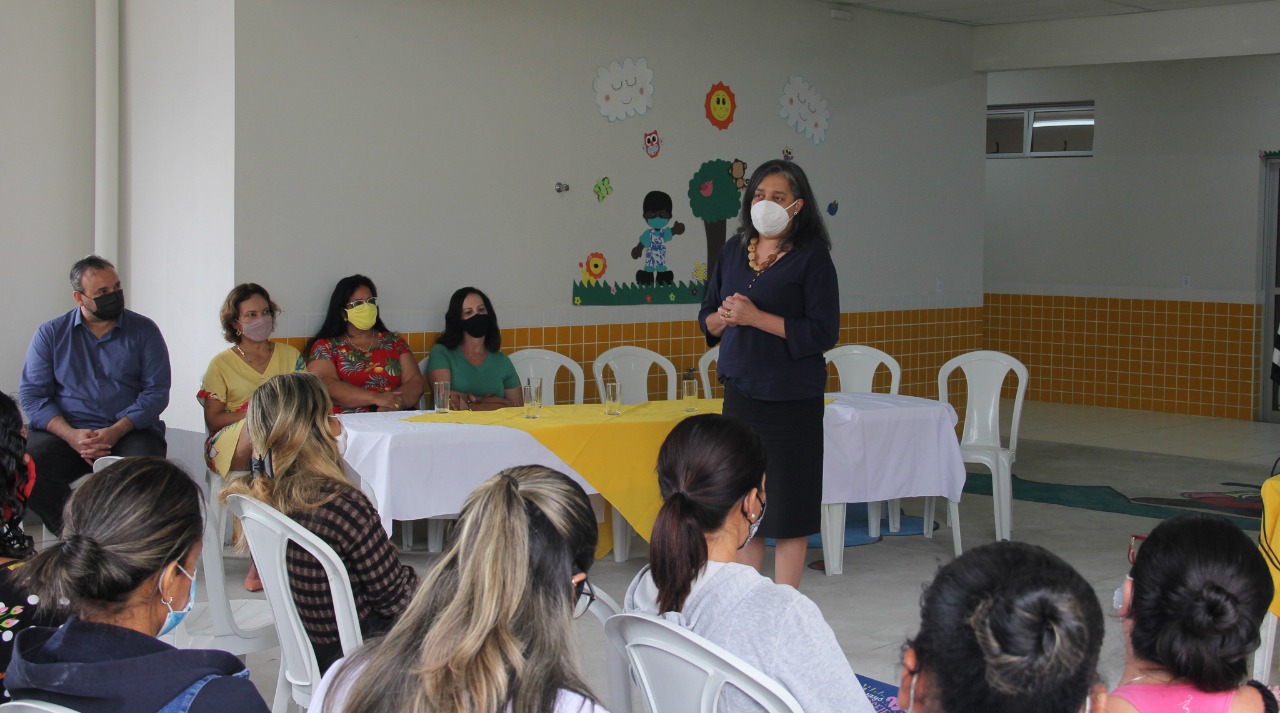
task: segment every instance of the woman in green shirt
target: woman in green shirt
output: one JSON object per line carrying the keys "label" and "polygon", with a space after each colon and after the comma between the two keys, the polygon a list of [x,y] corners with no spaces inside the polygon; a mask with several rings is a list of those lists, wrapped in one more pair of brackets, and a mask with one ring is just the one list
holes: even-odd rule
{"label": "woman in green shirt", "polygon": [[487,295],[473,287],[463,287],[452,295],[445,317],[445,328],[430,351],[426,371],[434,394],[434,383],[450,381],[451,409],[482,411],[523,404],[519,380],[511,360],[500,351],[501,337],[493,307]]}

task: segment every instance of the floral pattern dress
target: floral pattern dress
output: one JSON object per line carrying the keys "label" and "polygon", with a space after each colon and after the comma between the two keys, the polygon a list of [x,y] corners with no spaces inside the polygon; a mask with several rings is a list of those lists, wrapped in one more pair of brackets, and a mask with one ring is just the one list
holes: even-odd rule
{"label": "floral pattern dress", "polygon": [[[357,348],[344,336],[316,340],[308,354],[307,361],[327,360],[333,363],[339,378],[348,383],[370,391],[379,392],[395,391],[401,387],[401,369],[400,356],[411,353],[406,341],[395,332],[380,332],[368,350]],[[344,409],[335,405],[335,413],[354,413],[371,411],[371,407],[365,406]]]}

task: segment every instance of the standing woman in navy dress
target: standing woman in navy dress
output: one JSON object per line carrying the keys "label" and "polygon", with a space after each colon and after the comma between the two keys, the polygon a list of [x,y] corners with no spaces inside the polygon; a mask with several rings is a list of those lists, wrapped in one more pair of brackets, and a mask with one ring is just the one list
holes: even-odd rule
{"label": "standing woman in navy dress", "polygon": [[[762,569],[765,537],[776,538],[775,581],[798,588],[804,568],[808,536],[820,530],[822,481],[824,396],[827,374],[823,353],[838,341],[840,309],[837,275],[830,254],[831,243],[816,200],[803,170],[794,163],[776,160],[761,165],[753,174],[744,194],[740,232],[728,241],[709,280],[699,318],[709,345],[721,344],[716,373],[725,387],[724,414],[743,420],[759,433],[766,445],[767,517],[763,512],[760,530],[739,552],[739,562]],[[742,503],[744,514],[759,512],[760,504]]]}

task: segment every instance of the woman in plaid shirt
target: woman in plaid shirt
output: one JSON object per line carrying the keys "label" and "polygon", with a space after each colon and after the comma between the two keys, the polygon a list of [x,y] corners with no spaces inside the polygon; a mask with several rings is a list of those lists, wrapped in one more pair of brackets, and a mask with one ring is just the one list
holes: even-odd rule
{"label": "woman in plaid shirt", "polygon": [[[418,576],[410,566],[400,563],[371,501],[343,474],[336,436],[341,432],[339,423],[332,415],[332,403],[320,379],[306,371],[273,376],[260,386],[250,399],[247,424],[254,451],[261,459],[261,466],[248,476],[234,481],[222,494],[242,494],[259,499],[286,514],[330,545],[345,565],[355,599],[362,632],[366,638],[386,633],[406,607],[418,584]],[[290,544],[287,556],[290,583],[297,609],[314,648],[322,673],[342,654],[327,577],[316,559]]]}

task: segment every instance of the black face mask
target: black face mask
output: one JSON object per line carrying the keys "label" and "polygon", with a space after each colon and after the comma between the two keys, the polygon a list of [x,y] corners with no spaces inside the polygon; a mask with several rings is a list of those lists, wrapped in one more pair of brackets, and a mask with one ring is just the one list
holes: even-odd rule
{"label": "black face mask", "polygon": [[471,317],[462,321],[461,325],[466,333],[475,338],[482,338],[486,336],[489,331],[491,324],[491,319],[489,314],[476,314]]}
{"label": "black face mask", "polygon": [[112,321],[118,318],[124,310],[124,294],[122,289],[96,297],[93,299],[96,309],[92,311],[92,314],[99,319],[105,321]]}

